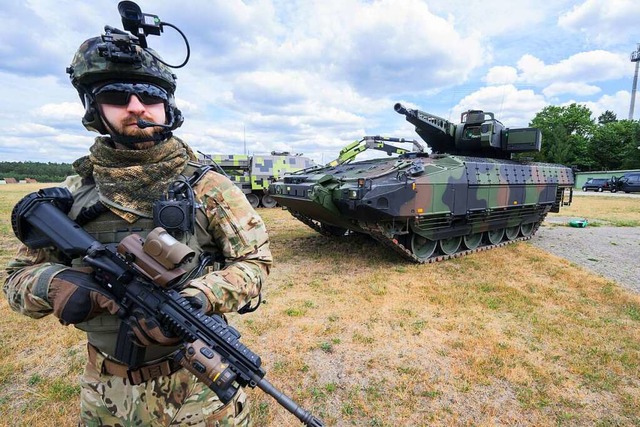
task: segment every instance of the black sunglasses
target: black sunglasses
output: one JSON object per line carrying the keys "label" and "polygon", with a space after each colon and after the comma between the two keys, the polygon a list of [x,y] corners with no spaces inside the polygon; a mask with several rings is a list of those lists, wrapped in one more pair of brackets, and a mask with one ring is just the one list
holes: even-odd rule
{"label": "black sunglasses", "polygon": [[144,83],[112,83],[101,87],[94,91],[95,101],[101,104],[107,104],[111,105],[124,106],[128,105],[131,95],[136,95],[141,102],[146,105],[152,105],[166,102],[168,98],[167,92],[163,89],[155,85]]}

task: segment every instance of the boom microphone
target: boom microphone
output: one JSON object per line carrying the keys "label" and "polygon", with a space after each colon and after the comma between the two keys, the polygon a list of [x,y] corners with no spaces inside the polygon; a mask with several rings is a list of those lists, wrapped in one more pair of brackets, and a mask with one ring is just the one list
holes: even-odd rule
{"label": "boom microphone", "polygon": [[142,129],[149,127],[155,127],[157,126],[166,129],[171,129],[171,126],[152,122],[141,119],[137,119],[137,126]]}

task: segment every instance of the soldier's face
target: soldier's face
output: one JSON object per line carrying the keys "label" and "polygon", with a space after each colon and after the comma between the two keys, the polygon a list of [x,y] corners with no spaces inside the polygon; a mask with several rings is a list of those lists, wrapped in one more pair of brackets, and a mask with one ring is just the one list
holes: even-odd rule
{"label": "soldier's face", "polygon": [[[164,102],[149,104],[143,103],[137,95],[131,93],[127,105],[119,105],[103,103],[99,103],[103,120],[108,121],[107,125],[122,135],[138,137],[142,138],[147,137],[151,137],[154,133],[158,132],[162,129],[158,127],[150,127],[142,129],[137,125],[137,120],[140,119],[156,123],[164,124],[166,121],[165,107]],[[150,141],[134,145],[139,149],[151,148],[154,144],[154,141]]]}

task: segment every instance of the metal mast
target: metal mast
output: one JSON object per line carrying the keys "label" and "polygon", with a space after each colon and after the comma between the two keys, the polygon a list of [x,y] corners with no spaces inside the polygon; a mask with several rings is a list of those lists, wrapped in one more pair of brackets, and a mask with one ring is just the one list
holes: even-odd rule
{"label": "metal mast", "polygon": [[637,50],[631,53],[630,60],[631,58],[631,62],[635,62],[635,70],[632,88],[630,107],[628,120],[633,120],[635,99],[636,95],[637,82],[638,78],[638,74],[640,62],[640,44],[637,45]]}

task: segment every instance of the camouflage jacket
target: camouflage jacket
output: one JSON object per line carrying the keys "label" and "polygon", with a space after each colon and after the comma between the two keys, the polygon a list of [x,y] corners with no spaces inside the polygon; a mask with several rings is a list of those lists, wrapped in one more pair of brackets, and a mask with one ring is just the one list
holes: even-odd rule
{"label": "camouflage jacket", "polygon": [[[237,310],[259,294],[272,264],[272,257],[269,246],[269,240],[264,222],[250,205],[242,192],[228,178],[215,172],[208,171],[194,188],[196,199],[201,205],[198,214],[207,222],[199,228],[207,234],[210,242],[225,259],[225,267],[218,271],[212,271],[191,281],[190,285],[202,290],[207,296],[215,311],[223,313]],[[31,250],[23,245],[15,259],[8,264],[7,269],[8,276],[3,288],[12,309],[33,318],[40,318],[51,313],[52,309],[48,299],[48,287],[53,276],[70,265],[57,250],[47,249]],[[80,185],[70,188],[75,196],[78,192]],[[91,330],[78,325],[80,329],[87,330],[91,341]],[[106,314],[100,317],[117,317]],[[94,235],[99,240],[104,243],[104,239]],[[92,234],[90,228],[84,227]],[[70,214],[74,212],[75,205]]]}

